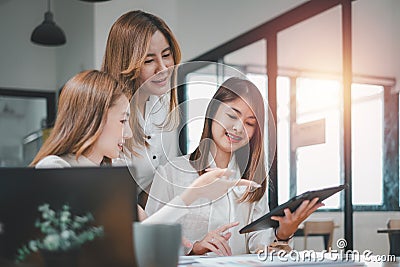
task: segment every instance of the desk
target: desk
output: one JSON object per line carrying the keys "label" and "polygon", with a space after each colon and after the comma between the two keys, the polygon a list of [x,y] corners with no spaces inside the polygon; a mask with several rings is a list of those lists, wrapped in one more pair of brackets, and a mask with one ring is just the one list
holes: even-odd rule
{"label": "desk", "polygon": [[400,229],[379,229],[378,228],[377,233],[387,233],[389,238],[389,242],[390,248],[389,254],[393,255],[400,256]]}

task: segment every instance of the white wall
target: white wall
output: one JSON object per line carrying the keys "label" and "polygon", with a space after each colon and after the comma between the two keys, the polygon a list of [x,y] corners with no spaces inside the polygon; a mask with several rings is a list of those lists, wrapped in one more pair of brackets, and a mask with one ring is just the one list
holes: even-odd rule
{"label": "white wall", "polygon": [[94,16],[94,7],[92,3],[85,2],[74,0],[68,1],[60,0],[52,1],[56,4],[54,9],[55,17],[57,24],[63,28],[67,38],[67,43],[58,49],[56,55],[56,66],[57,70],[56,75],[56,90],[60,89],[65,82],[77,73],[84,70],[95,68],[94,32],[95,25]]}
{"label": "white wall", "polygon": [[47,0],[0,0],[0,31],[2,36],[0,54],[0,87],[10,88],[33,89],[55,91],[70,77],[81,70],[94,67],[94,54],[93,49],[94,45],[93,30],[94,26],[93,11],[93,6],[80,1],[74,1],[52,0],[51,7],[56,24],[63,29],[67,37],[66,45],[58,47],[49,47],[37,45],[30,42],[30,36],[35,27],[42,23],[44,19],[44,14],[47,10]]}
{"label": "white wall", "polygon": [[0,22],[1,44],[0,55],[0,87],[23,88],[47,90],[53,90],[56,82],[56,65],[55,56],[58,48],[49,48],[35,45],[30,42],[30,37],[33,30],[37,26],[44,20],[44,15],[47,5],[45,1],[39,0],[32,0],[28,1],[22,0],[0,0]]}
{"label": "white wall", "polygon": [[94,48],[96,57],[95,62],[96,68],[100,68],[105,50],[106,43],[109,31],[112,25],[121,15],[133,10],[142,10],[151,13],[160,17],[164,20],[175,34],[177,30],[177,22],[178,18],[177,13],[177,0],[166,0],[162,1],[152,0],[134,0],[130,1],[122,0],[113,0],[113,1],[95,4],[94,9],[94,14],[95,26],[94,30],[95,40],[95,46]]}

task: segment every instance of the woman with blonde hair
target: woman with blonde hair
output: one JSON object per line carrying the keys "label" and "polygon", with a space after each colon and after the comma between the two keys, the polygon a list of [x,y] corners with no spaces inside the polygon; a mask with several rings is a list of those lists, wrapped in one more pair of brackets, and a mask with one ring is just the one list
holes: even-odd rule
{"label": "woman with blonde hair", "polygon": [[94,70],[79,73],[68,81],[63,88],[59,100],[57,118],[50,135],[47,139],[30,165],[38,167],[44,166],[49,167],[67,167],[84,165],[88,166],[111,165],[111,160],[118,157],[125,140],[132,136],[132,132],[128,122],[129,114],[129,101],[126,95],[128,91],[108,74]]}
{"label": "woman with blonde hair", "polygon": [[179,113],[175,111],[177,104],[176,70],[173,66],[181,62],[181,53],[179,45],[170,29],[164,21],[157,16],[137,10],[124,14],[112,25],[108,38],[102,66],[102,71],[109,73],[132,91],[130,124],[133,130],[133,138],[127,142],[127,147],[132,153],[132,164],[137,166],[137,181],[142,189],[148,189],[152,182],[155,168],[166,163],[168,157],[177,155],[178,141],[175,129],[179,122]]}

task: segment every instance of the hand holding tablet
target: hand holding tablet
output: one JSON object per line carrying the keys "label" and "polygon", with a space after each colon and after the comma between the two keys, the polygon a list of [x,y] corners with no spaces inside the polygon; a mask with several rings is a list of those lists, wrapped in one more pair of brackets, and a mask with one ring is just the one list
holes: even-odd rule
{"label": "hand holding tablet", "polygon": [[313,199],[318,198],[317,202],[321,202],[336,193],[348,187],[347,183],[339,186],[321,189],[319,190],[309,191],[299,195],[292,198],[288,201],[280,205],[269,212],[260,218],[244,227],[238,232],[242,234],[265,229],[273,227],[275,228],[279,226],[279,222],[270,217],[277,216],[285,216],[284,209],[289,209],[292,214],[302,205],[303,201],[308,200],[312,203]]}

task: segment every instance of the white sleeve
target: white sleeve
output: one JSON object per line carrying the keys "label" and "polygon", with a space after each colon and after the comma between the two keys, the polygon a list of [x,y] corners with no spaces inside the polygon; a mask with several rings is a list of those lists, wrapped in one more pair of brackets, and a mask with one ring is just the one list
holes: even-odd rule
{"label": "white sleeve", "polygon": [[160,166],[156,169],[153,181],[149,193],[149,195],[145,209],[145,212],[150,216],[159,210],[166,204],[170,202],[175,196],[173,190],[172,181],[166,181],[171,179],[171,177],[167,177],[167,172],[165,166]]}
{"label": "white sleeve", "polygon": [[168,139],[166,140],[170,140],[169,148],[167,152],[166,150],[168,158],[173,158],[178,156],[179,141],[178,136],[178,131],[175,129],[167,133]]}
{"label": "white sleeve", "polygon": [[[269,228],[264,230],[252,232],[248,234],[248,247],[250,253],[257,253],[258,250],[263,249],[274,241],[275,237],[273,228]],[[254,203],[254,207],[251,220],[254,221],[266,214],[269,210],[267,200],[267,196],[265,193],[258,202]]]}
{"label": "white sleeve", "polygon": [[72,166],[66,161],[60,157],[59,157],[55,155],[49,155],[51,156],[47,156],[38,162],[35,166],[35,168],[39,169],[54,168],[67,168]]}
{"label": "white sleeve", "polygon": [[[145,220],[142,222],[147,224],[162,223],[175,223],[182,217],[188,213],[188,209],[183,201],[180,196],[176,196],[174,199],[153,214]],[[147,210],[147,205],[146,208]]]}

